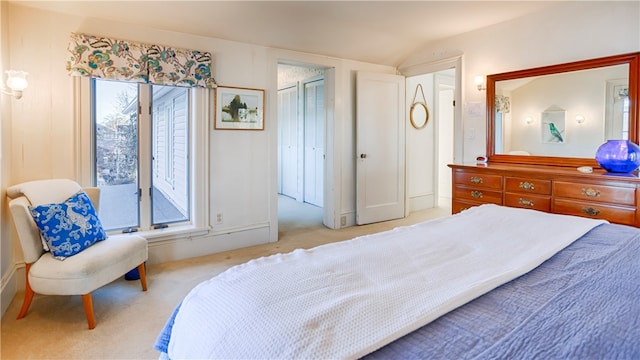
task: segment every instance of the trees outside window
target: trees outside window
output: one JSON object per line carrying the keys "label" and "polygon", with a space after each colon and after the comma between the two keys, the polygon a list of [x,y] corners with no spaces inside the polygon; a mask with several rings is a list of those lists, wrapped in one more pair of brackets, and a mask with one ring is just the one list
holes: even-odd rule
{"label": "trees outside window", "polygon": [[166,86],[137,84],[125,82],[93,79],[93,142],[95,154],[94,175],[97,186],[101,188],[100,215],[104,226],[109,230],[131,231],[135,229],[148,229],[189,220],[189,126],[190,118],[188,108],[189,89]]}

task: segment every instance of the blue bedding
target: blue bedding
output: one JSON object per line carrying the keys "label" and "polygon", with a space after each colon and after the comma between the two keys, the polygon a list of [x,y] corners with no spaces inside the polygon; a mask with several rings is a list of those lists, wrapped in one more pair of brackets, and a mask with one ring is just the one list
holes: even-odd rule
{"label": "blue bedding", "polygon": [[640,238],[640,230],[622,225],[605,224],[597,227],[534,270],[486,294],[367,356],[368,359],[640,359]]}
{"label": "blue bedding", "polygon": [[[532,271],[466,304],[425,326],[366,356],[370,359],[484,359],[507,358],[530,359],[604,359],[612,358],[627,359],[640,359],[640,307],[637,303],[640,294],[640,230],[622,225],[605,224],[597,227]],[[173,319],[178,309],[177,307],[153,347],[166,356]]]}

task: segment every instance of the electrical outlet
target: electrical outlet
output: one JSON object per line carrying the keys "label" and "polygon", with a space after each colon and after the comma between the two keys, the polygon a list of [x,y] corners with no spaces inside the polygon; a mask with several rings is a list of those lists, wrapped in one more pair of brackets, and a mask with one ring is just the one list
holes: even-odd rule
{"label": "electrical outlet", "polygon": [[341,216],[340,221],[340,225],[342,226],[346,226],[346,216]]}
{"label": "electrical outlet", "polygon": [[222,224],[223,222],[223,213],[217,213],[216,216],[216,224]]}

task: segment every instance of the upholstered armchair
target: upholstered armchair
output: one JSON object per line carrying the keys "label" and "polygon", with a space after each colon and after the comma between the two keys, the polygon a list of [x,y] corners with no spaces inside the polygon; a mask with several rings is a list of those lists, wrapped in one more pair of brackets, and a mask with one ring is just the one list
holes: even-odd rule
{"label": "upholstered armchair", "polygon": [[145,270],[144,264],[148,256],[147,240],[133,234],[122,234],[106,236],[97,216],[97,209],[99,205],[99,188],[82,188],[76,182],[65,179],[53,179],[28,182],[12,186],[7,189],[7,195],[11,198],[9,206],[24,255],[26,284],[24,300],[17,319],[22,319],[26,315],[35,293],[46,295],[81,295],[89,329],[93,329],[96,324],[93,308],[92,295],[93,291],[117,279],[134,268],[138,270],[143,291],[147,290]]}

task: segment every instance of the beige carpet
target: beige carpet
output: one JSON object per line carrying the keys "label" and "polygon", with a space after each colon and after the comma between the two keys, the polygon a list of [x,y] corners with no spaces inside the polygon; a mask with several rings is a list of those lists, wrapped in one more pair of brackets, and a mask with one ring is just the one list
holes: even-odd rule
{"label": "beige carpet", "polygon": [[152,348],[156,338],[176,304],[197,284],[233,266],[261,256],[288,252],[298,248],[308,248],[323,244],[352,238],[360,235],[382,231],[450,214],[450,208],[438,208],[416,212],[404,219],[334,230],[328,229],[321,224],[322,210],[315,206],[299,203],[283,197],[280,203],[280,241],[273,243],[180,261],[149,266],[147,271],[149,290],[142,293],[139,281],[118,280],[94,292],[93,298],[97,325],[94,330],[88,330],[80,296],[65,297],[36,295],[26,317],[20,320],[15,319],[22,303],[23,293],[18,293],[2,319],[0,359],[157,359],[159,353]]}

